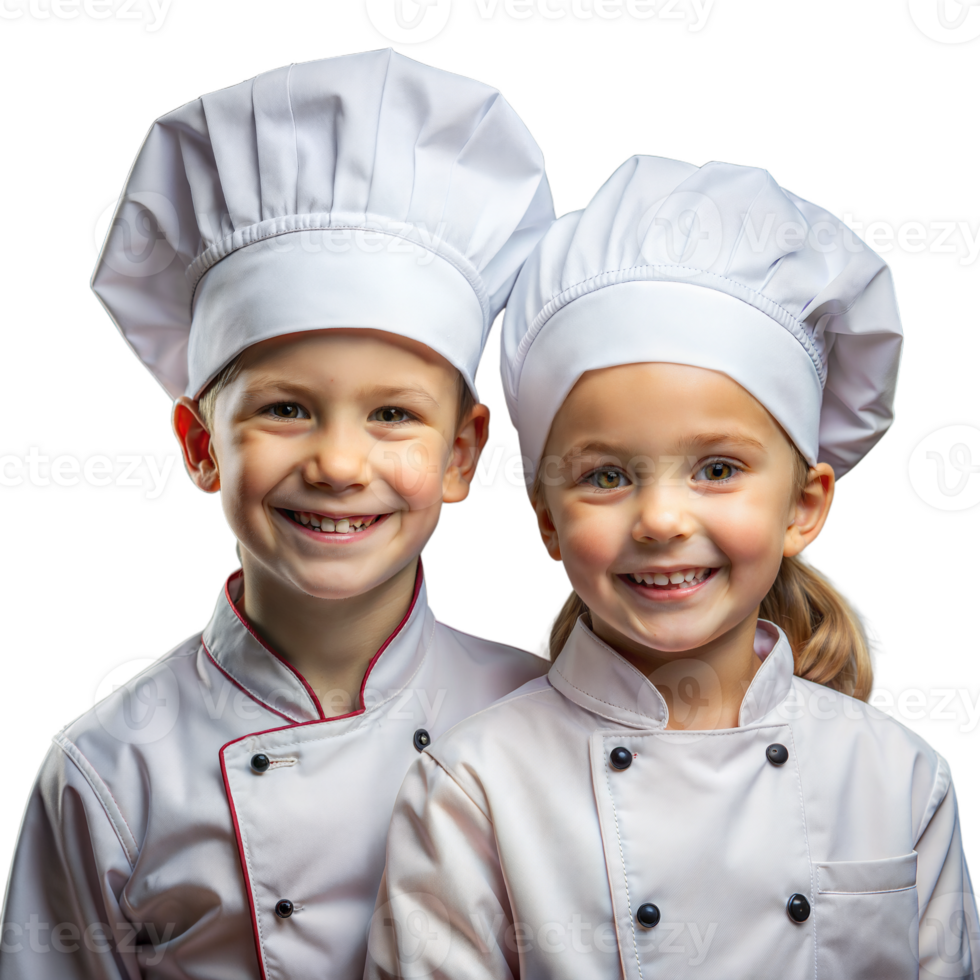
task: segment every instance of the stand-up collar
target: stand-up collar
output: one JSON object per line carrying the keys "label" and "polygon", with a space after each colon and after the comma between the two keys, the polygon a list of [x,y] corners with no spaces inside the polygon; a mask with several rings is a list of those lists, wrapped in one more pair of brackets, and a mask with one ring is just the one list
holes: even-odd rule
{"label": "stand-up collar", "polygon": [[[650,680],[590,630],[581,617],[548,674],[551,685],[571,701],[599,716],[615,723],[637,729],[664,729],[668,723],[669,713],[665,700]],[[759,620],[754,644],[756,653],[764,660],[745,693],[739,715],[739,727],[755,723],[781,703],[789,695],[794,666],[792,651],[784,633],[772,623]]]}
{"label": "stand-up collar", "polygon": [[[243,589],[242,573],[240,569],[229,578],[201,639],[206,651],[220,670],[249,695],[288,721],[298,723],[320,720],[325,717],[318,699],[306,680],[280,655],[259,638],[237,608]],[[431,639],[433,618],[428,609],[424,581],[420,564],[411,605],[404,619],[371,659],[361,686],[361,708],[353,715],[374,709],[406,686],[417,671]]]}

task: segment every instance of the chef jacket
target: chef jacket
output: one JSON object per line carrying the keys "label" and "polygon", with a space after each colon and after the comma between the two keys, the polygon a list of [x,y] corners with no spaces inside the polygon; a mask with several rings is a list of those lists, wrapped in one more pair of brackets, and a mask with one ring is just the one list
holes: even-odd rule
{"label": "chef jacket", "polygon": [[0,974],[2,980],[153,978],[354,978],[362,975],[368,928],[384,864],[385,836],[394,799],[409,765],[430,738],[548,669],[539,657],[457,632],[437,622],[428,607],[420,569],[410,612],[371,662],[362,687],[362,708],[343,717],[326,718],[314,693],[301,676],[253,633],[234,605],[241,592],[241,572],[232,575],[205,631],[187,641],[57,734],[27,807],[5,900]]}
{"label": "chef jacket", "polygon": [[746,690],[736,728],[705,731],[666,730],[669,707],[652,683],[580,622],[548,674],[464,722],[425,751],[408,774],[394,809],[386,867],[371,932],[366,977],[513,978],[594,980],[693,977],[709,980],[850,980],[972,977],[978,958],[977,915],[961,844],[956,804],[948,766],[923,740],[873,707],[793,675],[794,659],[786,636],[770,623],[759,623],[755,650],[764,660]]}

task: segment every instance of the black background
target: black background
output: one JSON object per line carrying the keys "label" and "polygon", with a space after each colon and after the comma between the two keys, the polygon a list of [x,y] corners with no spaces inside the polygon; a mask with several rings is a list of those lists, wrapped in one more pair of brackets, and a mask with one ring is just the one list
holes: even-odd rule
{"label": "black background", "polygon": [[[979,225],[972,100],[978,44],[941,45],[917,31],[904,2],[843,5],[717,0],[704,30],[692,34],[681,21],[510,19],[501,0],[493,20],[480,20],[474,0],[455,0],[448,26],[434,41],[398,49],[435,66],[479,78],[502,89],[546,150],[559,213],[581,207],[610,172],[631,153],[656,153],[698,163],[717,159],[768,167],[779,182],[836,213],[864,221],[967,221]],[[151,34],[140,21],[2,19],[5,316],[3,370],[6,418],[0,451],[24,457],[31,445],[50,455],[176,454],[168,423],[169,401],[128,352],[88,291],[95,220],[115,198],[150,119],[189,99],[282,64],[387,45],[368,20],[362,0],[265,3],[174,0],[163,29]],[[3,714],[7,802],[0,816],[0,836],[12,837],[29,781],[52,732],[91,704],[97,684],[113,666],[140,657],[154,657],[202,626],[234,555],[217,500],[194,491],[177,464],[160,499],[146,500],[142,488],[2,486],[6,708]],[[907,481],[908,456],[920,439],[943,425],[975,422],[976,317],[970,305],[980,265],[960,266],[956,255],[901,252],[887,254],[895,269],[908,336],[897,427],[879,450],[844,482],[828,529],[813,556],[846,584],[876,620],[892,653],[882,664],[882,685],[896,694],[907,688],[980,688],[976,657],[973,548],[977,511],[940,512],[920,501]],[[559,567],[544,559],[522,491],[504,481],[502,464],[493,487],[477,486],[469,503],[449,509],[427,556],[432,602],[443,618],[481,633],[528,644],[535,640],[566,586]],[[949,758],[958,782],[968,851],[980,834],[980,791],[974,784],[972,733],[960,733],[959,722],[922,720],[914,726]],[[497,391],[494,340],[479,383],[496,407],[493,443],[515,452]]]}

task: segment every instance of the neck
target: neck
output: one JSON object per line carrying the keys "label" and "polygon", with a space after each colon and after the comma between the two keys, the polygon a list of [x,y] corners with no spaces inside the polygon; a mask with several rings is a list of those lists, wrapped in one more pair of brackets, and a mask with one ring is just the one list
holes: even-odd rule
{"label": "neck", "polygon": [[744,695],[761,662],[754,648],[758,612],[756,611],[732,629],[704,645],[690,650],[668,653],[644,646],[623,635],[593,614],[593,629],[597,636],[612,647],[653,682],[668,705],[668,730],[707,730],[736,728]]}
{"label": "neck", "polygon": [[253,629],[304,678],[316,694],[327,717],[335,717],[360,708],[360,687],[369,663],[408,612],[413,596],[418,564],[417,559],[383,583],[366,593],[341,600],[323,599],[310,596],[287,585],[243,550],[244,592],[238,605]]}

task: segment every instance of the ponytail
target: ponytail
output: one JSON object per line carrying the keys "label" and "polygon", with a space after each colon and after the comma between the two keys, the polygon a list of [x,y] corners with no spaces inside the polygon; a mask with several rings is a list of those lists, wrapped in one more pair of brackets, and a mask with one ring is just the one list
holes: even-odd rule
{"label": "ponytail", "polygon": [[549,652],[551,661],[555,660],[567,642],[579,618],[583,615],[589,615],[589,609],[576,592],[572,591],[555,620],[549,637]]}
{"label": "ponytail", "polygon": [[760,606],[760,617],[772,621],[786,633],[794,654],[796,675],[864,701],[870,695],[873,679],[873,671],[868,641],[863,625],[854,610],[822,575],[798,558],[784,557],[775,582]]}

